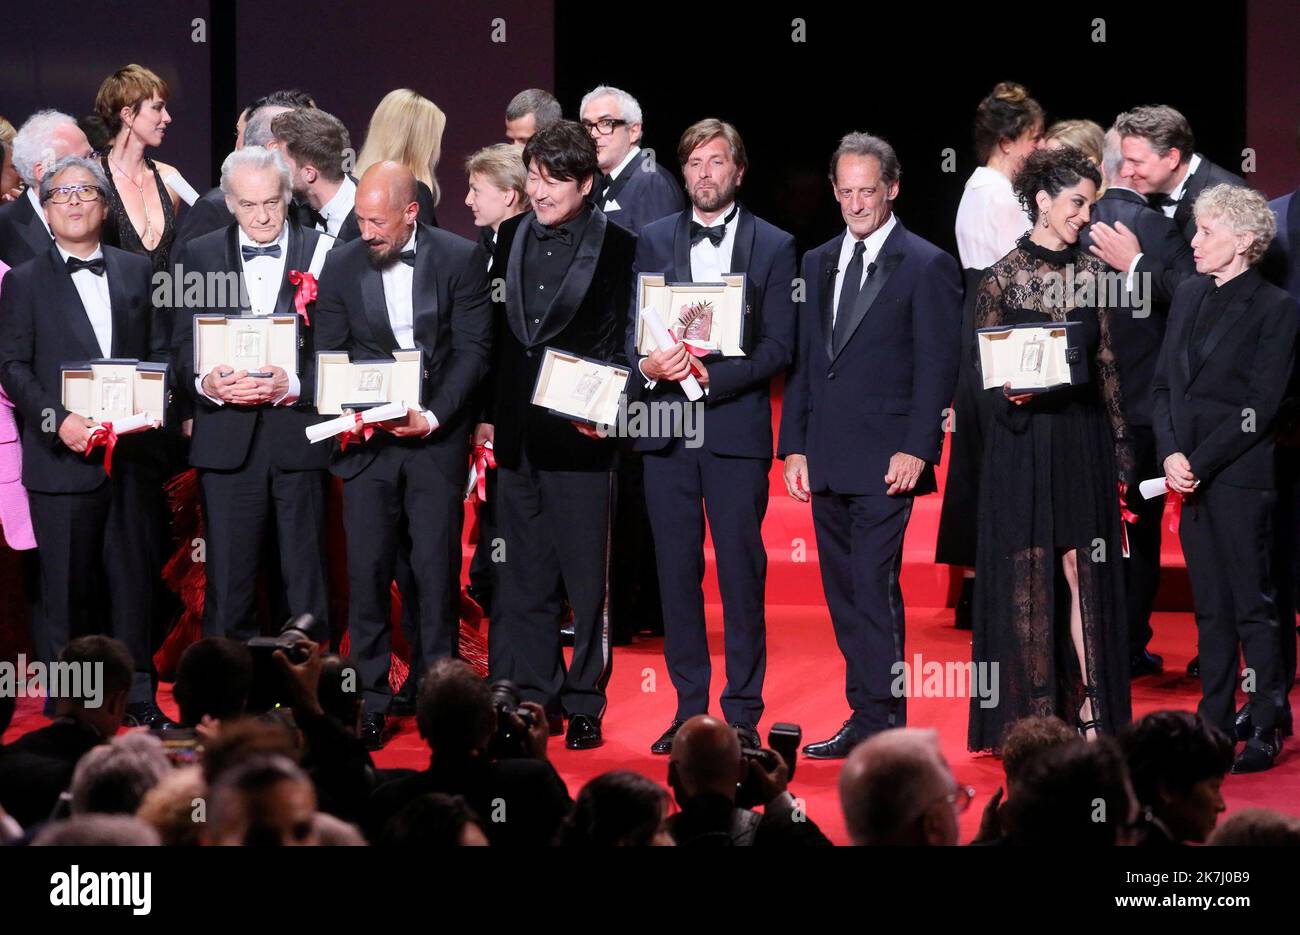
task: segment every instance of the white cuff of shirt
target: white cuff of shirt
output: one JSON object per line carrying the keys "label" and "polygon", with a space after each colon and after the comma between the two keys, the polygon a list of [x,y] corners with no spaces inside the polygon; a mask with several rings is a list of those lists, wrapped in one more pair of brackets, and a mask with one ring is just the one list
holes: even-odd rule
{"label": "white cuff of shirt", "polygon": [[432,412],[428,410],[421,410],[420,413],[430,426],[429,432],[426,432],[425,437],[432,434],[439,426],[439,422]]}
{"label": "white cuff of shirt", "polygon": [[642,358],[637,362],[638,370],[646,382],[644,383],[645,388],[652,388],[656,386],[658,381],[647,377],[644,372],[643,367],[646,358]]}
{"label": "white cuff of shirt", "polygon": [[205,398],[209,400],[214,404],[218,406],[224,405],[224,401],[217,397],[208,394],[203,385],[206,374],[195,378],[195,383],[196,391]]}
{"label": "white cuff of shirt", "polygon": [[1130,265],[1125,282],[1126,291],[1131,293],[1133,289],[1133,279],[1139,263],[1143,255],[1142,253],[1138,253]]}
{"label": "white cuff of shirt", "polygon": [[291,406],[297,402],[301,395],[301,384],[298,375],[293,373],[288,373],[288,387],[284,395],[272,403],[276,406]]}

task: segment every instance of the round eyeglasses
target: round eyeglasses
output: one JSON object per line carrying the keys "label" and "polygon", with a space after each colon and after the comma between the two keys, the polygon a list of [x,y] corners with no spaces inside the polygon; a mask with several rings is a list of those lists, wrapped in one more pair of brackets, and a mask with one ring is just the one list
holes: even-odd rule
{"label": "round eyeglasses", "polygon": [[100,199],[102,193],[98,185],[86,184],[78,184],[76,185],[62,186],[51,188],[46,194],[44,201],[62,205],[69,203],[75,194],[80,202],[92,202]]}
{"label": "round eyeglasses", "polygon": [[602,118],[594,122],[581,119],[580,123],[589,134],[594,130],[601,136],[609,135],[618,127],[626,126],[628,121],[623,119],[607,118]]}

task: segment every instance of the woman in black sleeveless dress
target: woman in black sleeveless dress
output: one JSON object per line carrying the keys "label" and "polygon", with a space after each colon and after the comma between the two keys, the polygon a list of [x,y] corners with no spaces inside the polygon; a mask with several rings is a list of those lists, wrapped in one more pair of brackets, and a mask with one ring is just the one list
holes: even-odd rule
{"label": "woman in black sleeveless dress", "polygon": [[1112,347],[1102,276],[1109,268],[1077,247],[1078,229],[1085,225],[1101,179],[1095,166],[1075,149],[1034,152],[1014,184],[1035,225],[1014,250],[985,272],[975,306],[977,328],[1028,323],[1079,322],[1090,373],[1088,382],[1033,395],[1010,396],[995,388],[981,472],[976,592],[972,657],[980,674],[997,684],[996,704],[973,696],[967,745],[972,751],[999,749],[1006,726],[1026,716],[1055,715],[1078,725],[1084,736],[1118,732],[1131,718],[1119,500],[1119,481],[1131,481],[1132,452],[1122,414],[1119,379]]}

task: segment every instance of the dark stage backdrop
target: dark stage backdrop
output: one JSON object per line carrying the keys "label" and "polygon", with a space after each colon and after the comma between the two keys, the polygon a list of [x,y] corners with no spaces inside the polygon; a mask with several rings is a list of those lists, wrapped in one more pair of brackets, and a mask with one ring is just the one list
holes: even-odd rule
{"label": "dark stage backdrop", "polygon": [[[1208,17],[1128,5],[1006,7],[904,4],[885,9],[868,4],[782,4],[780,10],[748,3],[711,4],[705,16],[647,14],[608,42],[608,23],[575,2],[557,4],[558,95],[567,113],[577,108],[582,92],[601,82],[621,86],[640,99],[648,144],[676,172],[675,143],[681,131],[695,120],[710,115],[734,122],[745,140],[751,165],[741,196],[755,212],[797,235],[801,250],[818,245],[842,227],[826,176],[829,155],[844,132],[861,129],[883,136],[897,148],[903,169],[897,212],[909,228],[955,254],[954,217],[965,181],[975,167],[971,134],[975,107],[998,80],[1011,79],[1026,85],[1047,111],[1048,120],[1087,117],[1107,127],[1119,111],[1141,104],[1166,102],[1189,117],[1201,152],[1238,173],[1246,140],[1246,4],[1220,3]],[[1283,106],[1296,113],[1297,85],[1279,83],[1265,92],[1286,97]],[[796,15],[806,24],[806,42],[791,41]],[[1105,42],[1093,42],[1096,16],[1105,20]],[[945,149],[955,151],[956,171],[943,171]],[[1284,61],[1294,79],[1294,40]]]}
{"label": "dark stage backdrop", "polygon": [[[444,195],[437,211],[440,226],[473,237],[473,217],[463,203],[466,192],[464,159],[480,146],[504,141],[503,112],[515,92],[528,87],[552,87],[554,73],[552,4],[527,0],[439,0],[435,3],[412,0],[387,0],[383,3],[325,3],[318,0],[245,0],[236,4],[236,64],[238,108],[270,90],[295,86],[311,92],[319,106],[340,118],[350,131],[354,148],[360,152],[371,113],[383,95],[394,88],[406,86],[433,100],[448,116],[438,177]],[[227,115],[231,126],[238,113]]]}

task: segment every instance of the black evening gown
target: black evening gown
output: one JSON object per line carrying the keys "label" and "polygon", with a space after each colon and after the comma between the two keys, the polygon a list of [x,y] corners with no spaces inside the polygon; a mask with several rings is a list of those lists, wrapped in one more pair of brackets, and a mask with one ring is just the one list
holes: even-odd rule
{"label": "black evening gown", "polygon": [[[1118,375],[1110,340],[1109,311],[1095,300],[1105,291],[1078,287],[1109,268],[1094,258],[1077,250],[1049,251],[1023,237],[1014,250],[984,273],[976,300],[976,327],[1069,320],[1083,324],[1090,373],[1088,383],[1046,392],[1017,407],[997,389],[986,390],[993,398],[982,461],[972,659],[990,677],[996,664],[997,703],[984,708],[978,696],[971,699],[968,745],[972,751],[999,750],[1006,727],[1023,717],[1057,715],[1073,726],[1087,694],[1093,698],[1093,716],[1103,733],[1114,734],[1131,720],[1118,483],[1132,472],[1132,451],[1123,420]],[[1081,671],[1069,630],[1070,599],[1059,556],[1070,549],[1076,550],[1086,671]],[[1071,294],[1065,268],[1072,263],[1076,292]]]}
{"label": "black evening gown", "polygon": [[152,250],[145,247],[125,209],[113,178],[107,154],[101,156],[101,163],[112,190],[108,203],[108,216],[105,222],[102,237],[105,244],[150,258],[154,274],[170,270],[170,250],[176,235],[175,214],[170,195],[153,160],[146,158],[144,162],[153,175],[161,201],[163,213],[161,238]]}

